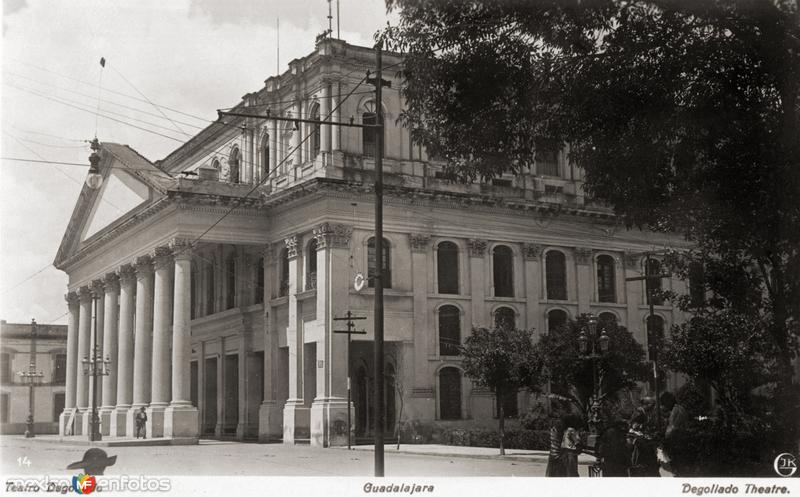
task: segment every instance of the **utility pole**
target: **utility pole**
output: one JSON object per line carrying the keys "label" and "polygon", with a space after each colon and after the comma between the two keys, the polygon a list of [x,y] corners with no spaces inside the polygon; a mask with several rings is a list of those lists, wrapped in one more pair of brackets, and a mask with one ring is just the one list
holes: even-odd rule
{"label": "utility pole", "polygon": [[347,330],[333,330],[333,333],[346,334],[348,342],[347,347],[347,421],[348,443],[348,450],[351,450],[352,446],[351,410],[351,361],[351,334],[366,334],[366,330],[355,330],[355,325],[354,320],[364,320],[368,318],[364,317],[356,317],[348,310],[345,315],[345,317],[333,318],[334,321],[346,321]]}
{"label": "utility pole", "polygon": [[375,373],[374,410],[375,414],[374,433],[374,476],[384,476],[384,427],[385,423],[384,388],[384,300],[383,289],[384,285],[383,238],[383,149],[384,134],[382,104],[382,86],[390,83],[382,81],[382,41],[378,41],[375,47],[376,53],[376,78],[367,78],[367,82],[375,85],[376,140],[375,163],[375,236],[376,266],[374,276],[374,355]]}
{"label": "utility pole", "polygon": [[[652,272],[652,253],[647,251],[645,262],[645,272],[644,276],[626,278],[625,282],[634,281],[645,281],[645,285],[649,308],[649,315],[647,320],[646,331],[648,335],[651,329],[655,322],[654,301],[654,289],[656,285],[662,278],[671,276],[667,274],[656,274]],[[658,353],[653,344],[650,344],[650,337],[648,336],[648,358],[652,363],[653,368],[654,386],[656,409],[656,421],[659,431],[661,426],[660,391],[658,371]]]}
{"label": "utility pole", "polygon": [[35,383],[43,377],[43,372],[36,372],[36,351],[37,329],[37,324],[33,318],[31,324],[30,362],[28,370],[17,373],[21,378],[29,383],[29,411],[26,424],[25,438],[33,438],[35,435],[34,417],[35,401]]}

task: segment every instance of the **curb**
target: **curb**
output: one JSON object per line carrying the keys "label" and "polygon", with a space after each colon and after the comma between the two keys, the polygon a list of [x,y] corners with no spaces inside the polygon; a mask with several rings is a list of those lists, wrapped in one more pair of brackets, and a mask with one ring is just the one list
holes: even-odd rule
{"label": "curb", "polygon": [[[432,456],[454,458],[461,458],[470,459],[510,461],[529,462],[541,462],[546,463],[548,460],[548,456],[538,455],[495,455],[473,454],[443,453],[408,450],[400,451],[384,449],[384,454],[400,454]],[[359,448],[355,445],[352,450],[367,452],[374,452],[373,448]],[[579,461],[578,465],[589,466],[593,462]],[[337,447],[335,448],[347,450],[346,447]]]}

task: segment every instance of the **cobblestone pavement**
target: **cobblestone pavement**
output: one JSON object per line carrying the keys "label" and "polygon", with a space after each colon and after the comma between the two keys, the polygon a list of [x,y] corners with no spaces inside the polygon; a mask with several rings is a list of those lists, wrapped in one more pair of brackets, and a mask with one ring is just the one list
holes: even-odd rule
{"label": "cobblestone pavement", "polygon": [[[373,472],[373,453],[368,451],[348,451],[342,448],[326,449],[278,444],[242,443],[202,439],[198,446],[103,447],[109,456],[117,455],[117,463],[106,470],[106,475],[216,475],[288,476],[371,476]],[[387,446],[385,454],[385,476],[543,476],[546,466],[544,462],[466,458],[398,453]],[[0,461],[3,474],[52,475],[73,475],[76,471],[65,469],[68,464],[80,460],[88,447],[55,443],[55,437],[30,440],[17,436],[1,436],[0,441]]]}

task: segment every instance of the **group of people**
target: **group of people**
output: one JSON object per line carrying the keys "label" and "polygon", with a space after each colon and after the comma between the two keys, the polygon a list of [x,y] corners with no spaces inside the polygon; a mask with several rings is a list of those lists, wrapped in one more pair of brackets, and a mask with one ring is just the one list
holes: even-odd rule
{"label": "group of people", "polygon": [[[639,406],[628,421],[619,419],[606,424],[599,433],[592,452],[598,456],[599,468],[595,468],[605,477],[625,477],[629,476],[648,477],[660,477],[660,466],[668,464],[669,458],[660,447],[662,440],[684,426],[689,417],[686,410],[669,391],[660,396],[663,418],[666,422],[663,430],[658,426],[655,399],[651,397],[642,398]],[[546,476],[557,477],[578,476],[578,454],[589,449],[584,447],[581,441],[580,430],[584,424],[580,416],[569,414],[563,417],[551,427],[549,455]]]}

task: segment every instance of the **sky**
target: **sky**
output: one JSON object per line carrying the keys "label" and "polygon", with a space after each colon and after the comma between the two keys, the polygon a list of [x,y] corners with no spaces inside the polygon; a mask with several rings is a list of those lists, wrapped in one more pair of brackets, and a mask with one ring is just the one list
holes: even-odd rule
{"label": "sky", "polygon": [[[88,171],[89,140],[96,135],[100,141],[128,144],[152,161],[160,160],[216,117],[216,109],[234,106],[244,94],[261,89],[266,78],[286,70],[288,61],[312,53],[316,36],[328,27],[328,1],[320,0],[116,0],[112,2],[97,0],[3,0],[2,27],[2,61],[0,167],[0,318],[10,322],[66,323],[67,275],[51,266]],[[339,0],[341,37],[350,43],[373,46],[373,35],[389,21],[396,22],[396,14],[387,15],[384,0]],[[87,167],[14,161],[8,158],[87,164]],[[278,18],[280,27],[280,61],[276,49]],[[101,56],[107,60],[104,70],[100,65]]]}

